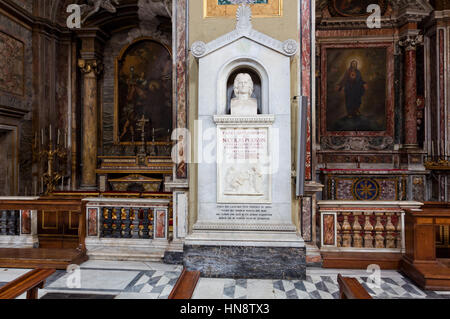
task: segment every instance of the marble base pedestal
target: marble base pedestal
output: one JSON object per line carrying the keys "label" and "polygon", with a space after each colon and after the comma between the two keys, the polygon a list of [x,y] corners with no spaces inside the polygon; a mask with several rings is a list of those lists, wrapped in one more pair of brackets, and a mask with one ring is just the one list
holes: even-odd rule
{"label": "marble base pedestal", "polygon": [[265,247],[243,246],[200,246],[184,245],[184,266],[190,271],[200,271],[202,277],[215,278],[256,279],[273,279],[296,280],[304,280],[306,277],[306,272],[305,247]]}
{"label": "marble base pedestal", "polygon": [[203,277],[216,278],[257,279],[271,279],[302,280],[306,279],[306,250],[303,240],[294,233],[290,232],[247,232],[226,231],[222,232],[216,232],[194,233],[185,240],[183,264],[190,271],[200,271]]}

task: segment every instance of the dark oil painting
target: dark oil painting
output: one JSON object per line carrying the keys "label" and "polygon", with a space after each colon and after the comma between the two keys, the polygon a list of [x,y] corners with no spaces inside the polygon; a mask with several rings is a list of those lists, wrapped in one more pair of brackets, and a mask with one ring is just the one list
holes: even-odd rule
{"label": "dark oil painting", "polygon": [[145,142],[159,141],[168,141],[172,130],[172,59],[169,50],[161,43],[148,39],[144,39],[133,44],[124,52],[117,65],[118,79],[116,108],[116,140],[121,143],[141,142],[142,130],[142,124],[144,124]]}
{"label": "dark oil painting", "polygon": [[371,14],[371,12],[368,13],[367,11],[368,5],[375,4],[380,6],[382,16],[384,14],[387,8],[387,0],[331,0],[329,7],[330,13],[334,16],[363,16]]}
{"label": "dark oil painting", "polygon": [[386,83],[387,79],[386,68],[386,48],[334,48],[326,50],[327,54],[327,92],[326,107],[327,131],[385,131],[387,126],[386,119]]}

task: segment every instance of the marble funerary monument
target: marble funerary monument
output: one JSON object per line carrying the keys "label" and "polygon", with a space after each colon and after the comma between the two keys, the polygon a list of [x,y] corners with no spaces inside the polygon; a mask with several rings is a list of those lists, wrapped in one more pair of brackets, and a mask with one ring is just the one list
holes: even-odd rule
{"label": "marble funerary monument", "polygon": [[[186,237],[184,251],[184,262],[189,270],[200,270],[204,276],[217,277],[278,278],[305,278],[305,246],[303,240],[297,233],[292,220],[291,193],[291,152],[289,144],[282,141],[290,141],[290,66],[291,58],[297,51],[298,43],[294,40],[281,42],[257,31],[252,28],[250,6],[243,5],[238,8],[235,30],[209,43],[195,42],[191,49],[199,64],[199,119],[202,127],[197,140],[197,151],[201,153],[202,160],[198,165],[198,218],[193,228],[193,232]],[[252,70],[261,83],[261,105],[257,106],[257,99],[253,97],[253,80],[245,70]],[[209,151],[209,145],[203,140],[212,130],[216,133],[214,139],[216,153]],[[230,110],[227,109],[227,83],[232,83],[235,96],[230,102]]]}

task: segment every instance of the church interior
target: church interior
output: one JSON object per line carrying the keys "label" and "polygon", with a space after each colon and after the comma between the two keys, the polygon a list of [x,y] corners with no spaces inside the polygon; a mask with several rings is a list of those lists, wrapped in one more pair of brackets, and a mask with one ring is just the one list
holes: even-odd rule
{"label": "church interior", "polygon": [[247,299],[449,299],[450,292],[450,1],[444,0],[0,0],[0,271],[0,299],[26,298],[31,299],[115,299]]}

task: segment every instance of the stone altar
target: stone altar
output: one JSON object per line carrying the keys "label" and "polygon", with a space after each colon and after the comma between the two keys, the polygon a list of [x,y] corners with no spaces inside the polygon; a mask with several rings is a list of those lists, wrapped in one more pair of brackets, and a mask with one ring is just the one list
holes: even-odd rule
{"label": "stone altar", "polygon": [[[184,264],[188,270],[199,270],[205,277],[247,278],[305,279],[305,245],[292,221],[291,162],[291,125],[290,58],[297,52],[298,44],[293,40],[281,42],[252,29],[250,8],[243,4],[238,10],[235,30],[207,44],[200,42],[194,43],[191,50],[199,64],[199,104],[198,111],[201,128],[197,139],[196,156],[202,159],[198,164],[197,219],[192,232],[186,236],[184,248]],[[241,70],[253,70],[261,79],[261,114],[257,114],[258,105],[252,94],[251,78]],[[227,84],[234,72],[238,72],[234,84],[235,97],[231,101],[231,114],[227,113]],[[211,133],[215,138],[210,141]],[[213,145],[216,152],[210,150]]]}

